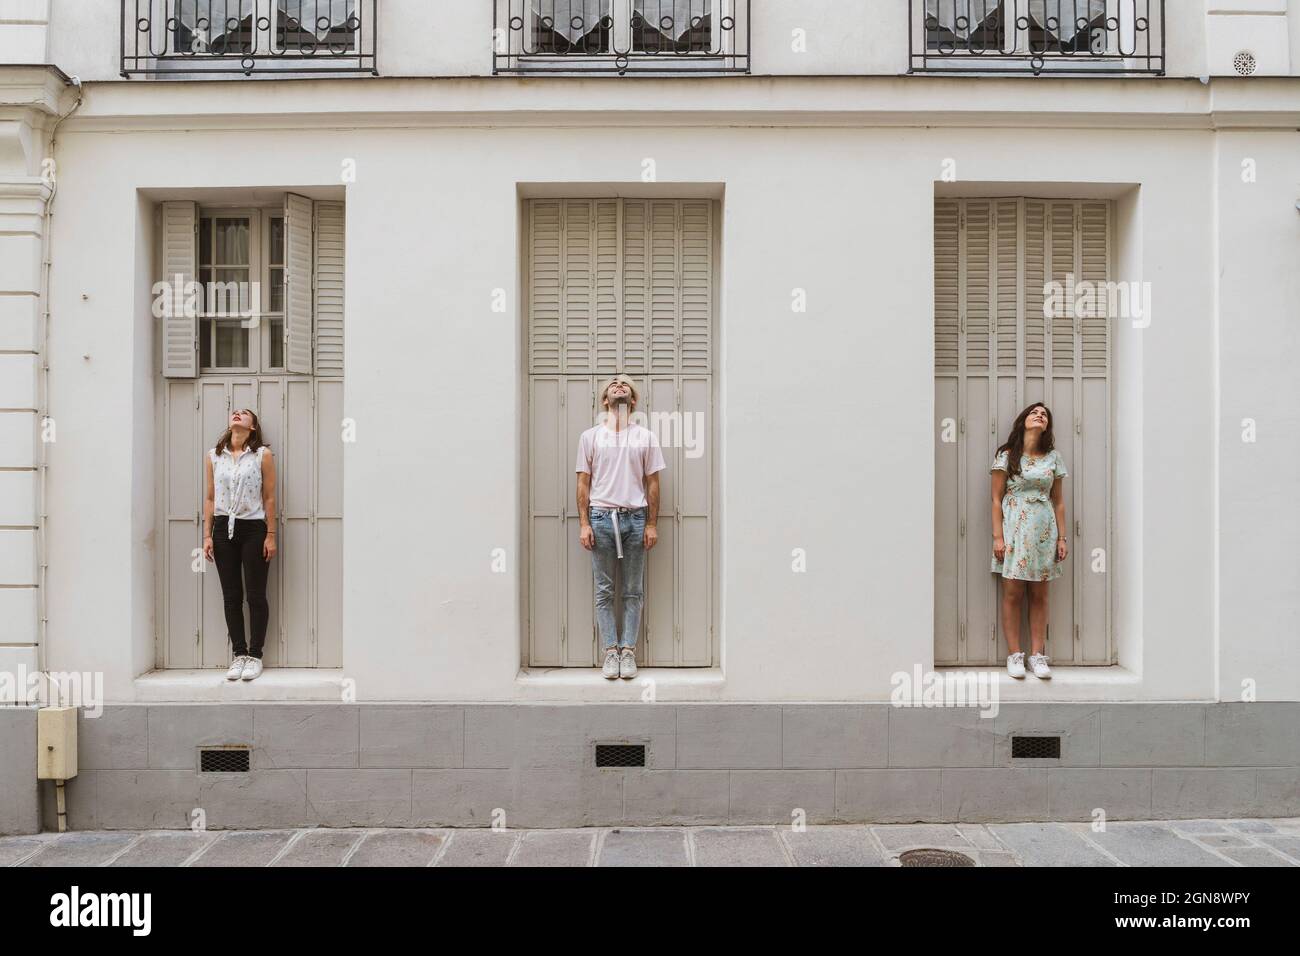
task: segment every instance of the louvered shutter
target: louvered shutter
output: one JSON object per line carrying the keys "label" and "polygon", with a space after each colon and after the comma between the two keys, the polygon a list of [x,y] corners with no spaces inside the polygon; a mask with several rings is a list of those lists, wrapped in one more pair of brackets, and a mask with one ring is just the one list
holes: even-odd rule
{"label": "louvered shutter", "polygon": [[198,318],[191,306],[189,291],[196,278],[198,212],[196,203],[179,201],[162,203],[163,225],[163,256],[164,280],[168,286],[167,300],[164,304],[163,351],[162,364],[164,377],[172,378],[194,378],[198,373],[197,344]]}
{"label": "louvered shutter", "polygon": [[712,201],[684,201],[681,206],[680,265],[680,308],[679,369],[685,373],[708,372],[711,368],[712,291],[713,259]]}
{"label": "louvered shutter", "polygon": [[1050,603],[1048,652],[1060,663],[1111,663],[1109,575],[1090,569],[1094,549],[1109,550],[1110,509],[1108,276],[1110,203],[1102,201],[961,199],[936,201],[934,238],[936,427],[949,417],[961,423],[958,442],[936,444],[935,660],[939,664],[997,663],[1007,653],[998,616],[998,578],[989,574],[988,464],[1015,417],[1028,403],[1043,401],[1053,410],[1056,444],[1071,474],[1064,485],[1066,526],[1061,530],[1072,538],[1071,552]]}
{"label": "louvered shutter", "polygon": [[311,200],[295,194],[287,194],[285,202],[285,285],[285,358],[287,371],[297,373],[311,373],[313,369],[312,348],[312,323],[313,291],[312,287],[313,249],[312,235],[313,221],[313,204]]}
{"label": "louvered shutter", "polygon": [[637,200],[628,200],[624,202],[623,221],[623,368],[630,374],[637,375],[646,372],[648,359],[648,345],[647,336],[649,276],[648,268],[649,252],[648,221],[649,202]]}
{"label": "louvered shutter", "polygon": [[679,308],[678,223],[679,206],[673,201],[654,201],[649,204],[648,242],[649,246],[648,279],[649,337],[649,372],[677,371],[677,339]]}
{"label": "louvered shutter", "polygon": [[317,201],[315,205],[315,374],[322,376],[339,376],[343,375],[345,206],[343,202]]}
{"label": "louvered shutter", "polygon": [[1105,202],[1081,202],[1078,209],[1081,280],[1090,283],[1094,294],[1090,307],[1079,316],[1078,389],[1077,407],[1080,426],[1076,433],[1075,458],[1069,464],[1071,477],[1065,481],[1072,491],[1076,523],[1070,542],[1077,579],[1076,618],[1078,625],[1078,655],[1081,663],[1110,663],[1110,569],[1103,573],[1094,570],[1093,553],[1099,548],[1110,558],[1111,492],[1110,417],[1110,302],[1108,297],[1110,204]]}
{"label": "louvered shutter", "polygon": [[529,203],[531,239],[529,253],[530,287],[529,294],[529,328],[530,370],[535,373],[558,373],[561,367],[560,327],[561,275],[561,205],[558,201],[537,201]]}
{"label": "louvered shutter", "polygon": [[715,204],[707,200],[600,200],[532,200],[527,203],[529,288],[530,576],[529,661],[536,666],[590,666],[596,662],[589,555],[578,547],[572,463],[578,435],[599,416],[595,395],[606,374],[621,370],[637,377],[642,399],[639,412],[680,416],[669,429],[690,427],[691,455],[679,444],[663,449],[670,471],[663,479],[659,546],[648,556],[640,659],[644,665],[707,666],[712,660],[713,575],[712,540],[712,343]]}
{"label": "louvered shutter", "polygon": [[562,292],[563,350],[563,370],[568,373],[589,373],[594,371],[594,343],[593,339],[597,280],[594,215],[593,204],[587,200],[571,200],[564,203]]}
{"label": "louvered shutter", "polygon": [[949,200],[940,200],[935,203],[934,224],[934,267],[935,373],[956,374],[958,367],[958,215],[958,202]]}
{"label": "louvered shutter", "polygon": [[1044,369],[1046,342],[1044,308],[1044,291],[1046,279],[1046,204],[1038,200],[1025,200],[1025,230],[1023,239],[1025,267],[1023,292],[1026,305],[1024,312],[1024,367],[1027,373],[1041,373]]}
{"label": "louvered shutter", "polygon": [[959,445],[955,435],[944,436],[945,429],[956,429],[961,413],[958,396],[961,380],[959,350],[959,203],[954,200],[936,200],[934,212],[934,346],[936,463],[935,494],[934,624],[937,660],[956,661],[960,659],[961,602],[959,593],[960,563]]}
{"label": "louvered shutter", "polygon": [[595,288],[594,327],[595,371],[605,375],[622,370],[621,357],[621,324],[620,320],[622,283],[619,273],[620,252],[619,205],[617,199],[594,202],[593,229]]}
{"label": "louvered shutter", "polygon": [[1074,202],[1053,202],[1049,208],[1049,232],[1050,280],[1053,290],[1059,288],[1062,292],[1053,308],[1049,326],[1052,372],[1072,376],[1075,368],[1074,341],[1074,322],[1075,318],[1074,291],[1079,272],[1076,263]]}

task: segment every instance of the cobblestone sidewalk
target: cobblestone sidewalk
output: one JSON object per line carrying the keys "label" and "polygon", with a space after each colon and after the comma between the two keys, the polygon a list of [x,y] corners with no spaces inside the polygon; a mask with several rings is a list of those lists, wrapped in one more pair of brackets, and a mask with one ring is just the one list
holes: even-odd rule
{"label": "cobblestone sidewalk", "polygon": [[725,827],[599,828],[571,830],[409,829],[311,829],[244,831],[97,831],[0,838],[0,866],[642,866],[897,866],[900,852],[919,847],[956,849],[981,866],[1300,866],[1300,818],[1287,819],[1117,822],[1096,833],[1089,824],[1039,823],[976,825],[811,826],[799,833],[787,827]]}

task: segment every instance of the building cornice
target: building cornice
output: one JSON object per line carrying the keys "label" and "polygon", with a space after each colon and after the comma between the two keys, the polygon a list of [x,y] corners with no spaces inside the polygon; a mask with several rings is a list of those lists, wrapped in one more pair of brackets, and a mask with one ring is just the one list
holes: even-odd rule
{"label": "building cornice", "polygon": [[86,84],[85,104],[66,126],[69,131],[292,129],[442,127],[673,126],[677,127],[758,126],[867,127],[1012,127],[1210,130],[1227,128],[1300,129],[1300,77],[1233,79],[1048,79],[972,77],[824,77],[637,78],[633,83],[607,78],[393,78],[275,81],[118,81]]}
{"label": "building cornice", "polygon": [[0,65],[0,111],[10,114],[17,109],[52,115],[59,115],[65,93],[74,82],[55,65]]}

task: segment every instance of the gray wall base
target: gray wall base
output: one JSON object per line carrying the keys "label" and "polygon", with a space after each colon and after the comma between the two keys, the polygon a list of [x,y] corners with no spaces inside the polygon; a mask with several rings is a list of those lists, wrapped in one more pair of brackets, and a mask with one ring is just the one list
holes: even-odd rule
{"label": "gray wall base", "polygon": [[[1005,704],[992,719],[971,708],[898,708],[885,704],[502,704],[161,704],[108,706],[101,717],[80,720],[80,775],[67,786],[71,829],[209,828],[506,826],[513,827],[726,824],[1069,821],[1300,816],[1300,703]],[[0,724],[6,780],[0,818],[16,833],[34,829],[34,785],[19,781],[11,758],[34,765],[34,711],[27,736],[14,718]],[[244,773],[198,773],[198,746],[251,744],[251,771]],[[645,743],[645,768],[598,769],[594,764],[595,742]],[[1018,734],[1061,736],[1059,759],[1013,759],[1010,738]],[[53,787],[42,792],[43,823],[53,829]]]}
{"label": "gray wall base", "polygon": [[41,828],[39,791],[37,778],[37,721],[35,708],[0,705],[0,836],[38,833]]}

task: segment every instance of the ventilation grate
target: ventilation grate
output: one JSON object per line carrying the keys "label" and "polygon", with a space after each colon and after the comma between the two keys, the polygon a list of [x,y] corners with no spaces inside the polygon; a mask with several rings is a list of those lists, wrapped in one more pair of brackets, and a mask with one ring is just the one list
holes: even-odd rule
{"label": "ventilation grate", "polygon": [[901,854],[899,858],[900,865],[904,867],[971,867],[975,866],[973,859],[957,851],[927,848],[907,850]]}
{"label": "ventilation grate", "polygon": [[1244,50],[1238,52],[1234,57],[1233,64],[1234,68],[1239,75],[1248,76],[1254,74],[1257,68],[1257,61],[1255,55],[1249,51]]}
{"label": "ventilation grate", "polygon": [[1012,757],[1023,759],[1059,759],[1061,740],[1060,736],[1012,736]]}
{"label": "ventilation grate", "polygon": [[597,744],[595,750],[596,767],[645,767],[645,745],[607,744]]}
{"label": "ventilation grate", "polygon": [[247,747],[222,747],[218,748],[200,748],[200,773],[245,773],[250,771],[250,758],[251,750]]}

